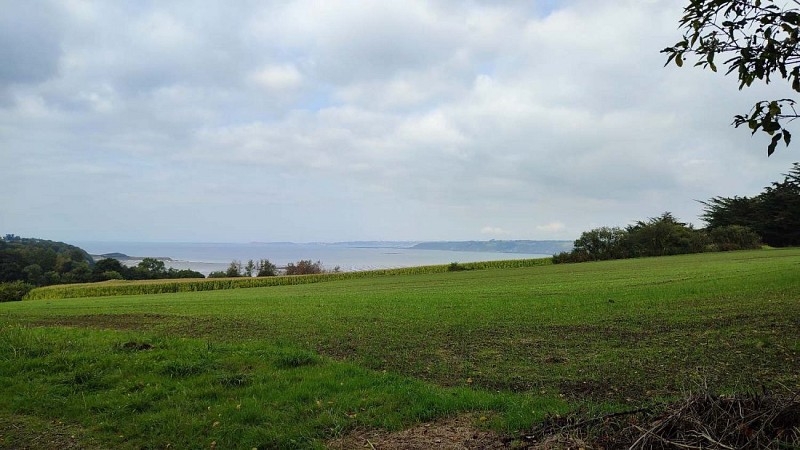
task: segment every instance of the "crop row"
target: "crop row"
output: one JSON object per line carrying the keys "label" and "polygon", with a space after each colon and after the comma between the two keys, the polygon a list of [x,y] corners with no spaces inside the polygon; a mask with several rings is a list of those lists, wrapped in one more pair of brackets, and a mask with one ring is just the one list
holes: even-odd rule
{"label": "crop row", "polygon": [[228,289],[291,285],[386,276],[441,273],[454,270],[505,269],[539,266],[551,264],[551,258],[541,258],[539,259],[526,259],[463,263],[447,265],[435,265],[363,271],[286,276],[197,279],[181,279],[134,281],[115,281],[92,283],[59,285],[37,288],[28,293],[24,300],[60,299],[66,298],[112,296],[204,291]]}

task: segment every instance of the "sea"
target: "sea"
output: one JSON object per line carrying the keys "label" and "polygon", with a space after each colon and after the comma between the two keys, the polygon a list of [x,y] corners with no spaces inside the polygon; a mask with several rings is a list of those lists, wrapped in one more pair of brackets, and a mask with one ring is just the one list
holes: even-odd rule
{"label": "sea", "polygon": [[428,250],[410,248],[417,242],[313,243],[186,243],[164,242],[101,242],[86,241],[71,243],[82,248],[98,259],[99,254],[122,253],[131,258],[121,261],[127,265],[135,265],[145,257],[161,258],[168,268],[190,269],[206,275],[214,271],[225,271],[232,261],[240,261],[244,264],[249,260],[267,259],[278,267],[285,267],[288,263],[303,260],[320,261],[325,270],[357,271],[377,269],[411,267],[415,266],[500,260],[544,258],[552,255],[536,254]]}

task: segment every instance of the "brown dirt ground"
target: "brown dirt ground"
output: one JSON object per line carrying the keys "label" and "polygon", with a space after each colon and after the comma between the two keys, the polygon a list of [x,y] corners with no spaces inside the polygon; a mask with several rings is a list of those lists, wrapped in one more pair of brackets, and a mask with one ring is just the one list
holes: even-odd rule
{"label": "brown dirt ground", "polygon": [[502,437],[495,432],[479,429],[474,425],[475,419],[472,415],[465,415],[429,423],[421,424],[410,429],[394,432],[375,430],[357,430],[344,437],[328,442],[328,448],[337,450],[354,449],[396,450],[420,450],[435,449],[458,450],[484,449],[491,450],[508,448]]}

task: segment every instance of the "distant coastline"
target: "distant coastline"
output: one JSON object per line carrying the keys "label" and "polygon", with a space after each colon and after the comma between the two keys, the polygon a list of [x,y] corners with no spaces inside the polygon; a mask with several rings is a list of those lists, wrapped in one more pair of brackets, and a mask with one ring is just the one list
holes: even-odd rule
{"label": "distant coastline", "polygon": [[140,261],[146,258],[154,259],[162,261],[173,261],[173,259],[169,257],[151,256],[130,256],[123,253],[115,252],[99,254],[91,254],[90,256],[96,261],[102,259],[109,258],[118,260],[122,262],[129,261]]}
{"label": "distant coastline", "polygon": [[474,241],[452,242],[394,241],[356,241],[329,243],[275,243],[259,242],[242,243],[120,242],[86,241],[77,243],[97,261],[108,257],[117,259],[126,266],[135,266],[145,258],[150,257],[165,262],[166,266],[178,270],[193,270],[206,275],[212,272],[226,270],[232,261],[242,261],[267,259],[278,267],[284,267],[289,263],[302,260],[321,261],[326,270],[355,271],[470,262],[515,259],[545,258],[563,250],[563,246],[572,244],[567,241]]}
{"label": "distant coastline", "polygon": [[431,250],[507,253],[542,254],[548,254],[553,255],[558,253],[572,250],[573,246],[573,241],[559,240],[540,241],[532,240],[490,240],[488,241],[445,241],[423,242],[410,247],[414,249]]}

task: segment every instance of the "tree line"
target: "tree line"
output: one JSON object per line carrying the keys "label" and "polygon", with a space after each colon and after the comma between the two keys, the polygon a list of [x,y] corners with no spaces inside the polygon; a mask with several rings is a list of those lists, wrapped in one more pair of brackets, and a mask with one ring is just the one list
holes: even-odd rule
{"label": "tree line", "polygon": [[137,280],[175,278],[204,278],[203,274],[190,270],[178,270],[165,267],[165,262],[152,258],[144,258],[137,266],[127,267],[114,258],[106,258],[95,262],[91,256],[81,248],[60,242],[31,238],[24,238],[10,234],[0,237],[0,301],[19,300],[33,288],[46,285],[96,282],[116,279]]}
{"label": "tree line", "polygon": [[[266,259],[262,259],[257,262],[251,259],[244,266],[239,260],[233,260],[225,271],[214,271],[209,274],[208,278],[241,277],[261,277],[276,276],[280,274],[277,266]],[[315,262],[311,260],[301,260],[296,263],[288,263],[285,269],[283,269],[283,274],[288,275],[305,275],[327,273],[319,260]],[[340,268],[337,265],[332,272],[340,272]]]}
{"label": "tree line", "polygon": [[92,279],[88,281],[103,281],[116,279],[135,280],[164,279],[189,278],[205,278],[202,273],[188,269],[184,269],[180,270],[172,268],[166,268],[164,261],[154,258],[144,258],[135,266],[130,267],[126,266],[116,259],[112,258],[105,258],[95,262],[92,272]]}
{"label": "tree line", "polygon": [[[111,280],[143,280],[189,278],[206,278],[203,274],[194,270],[167,268],[164,261],[154,258],[143,258],[136,266],[127,266],[115,258],[105,258],[95,261],[84,249],[61,242],[30,238],[24,238],[11,234],[0,236],[0,302],[5,301],[20,300],[33,288],[46,285],[97,282]],[[304,260],[288,264],[284,269],[280,269],[266,258],[256,261],[250,260],[243,264],[235,259],[225,271],[217,271],[209,274],[210,278],[225,277],[267,277],[281,275],[295,275],[318,274],[326,272],[320,261]],[[332,271],[339,272],[339,266]]]}
{"label": "tree line", "polygon": [[796,246],[800,245],[800,163],[794,163],[792,168],[784,177],[783,181],[774,182],[763,190],[760,194],[752,197],[715,197],[704,203],[705,207],[702,218],[711,230],[732,225],[738,225],[748,227],[757,233],[765,244],[776,247]]}
{"label": "tree line", "polygon": [[584,232],[574,243],[574,250],[554,255],[553,263],[579,262],[651,256],[660,256],[692,253],[760,248],[764,244],[776,247],[795,246],[800,245],[800,163],[794,163],[790,172],[784,175],[784,179],[765,188],[762,193],[753,197],[716,197],[702,203],[706,206],[701,218],[708,225],[702,229],[695,229],[692,225],[681,222],[668,212],[656,217],[624,227],[603,227]]}

